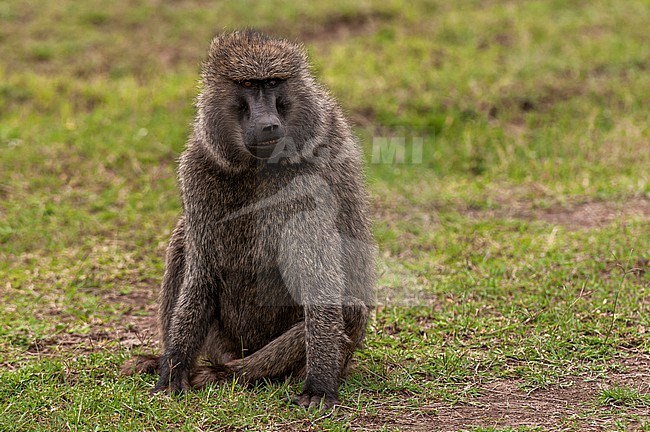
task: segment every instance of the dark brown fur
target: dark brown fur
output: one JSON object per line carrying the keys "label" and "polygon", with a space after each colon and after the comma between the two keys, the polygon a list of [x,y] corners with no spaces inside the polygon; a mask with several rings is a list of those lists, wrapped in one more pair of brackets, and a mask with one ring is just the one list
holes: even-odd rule
{"label": "dark brown fur", "polygon": [[[281,39],[271,39],[254,32],[236,32],[215,37],[202,70],[202,91],[197,100],[197,115],[192,133],[180,162],[179,175],[184,211],[175,229],[168,248],[160,298],[160,322],[164,351],[157,365],[162,377],[153,391],[180,391],[235,377],[245,382],[291,375],[305,379],[302,392],[295,400],[304,407],[323,405],[327,408],[337,403],[337,389],[355,349],[361,345],[373,299],[374,255],[358,146],[341,111],[327,91],[313,79],[302,47]],[[287,156],[272,162],[258,160],[247,151],[237,117],[234,85],[244,80],[285,79],[287,111],[283,118],[292,149]],[[127,367],[132,371],[151,372],[156,360],[149,357]]]}

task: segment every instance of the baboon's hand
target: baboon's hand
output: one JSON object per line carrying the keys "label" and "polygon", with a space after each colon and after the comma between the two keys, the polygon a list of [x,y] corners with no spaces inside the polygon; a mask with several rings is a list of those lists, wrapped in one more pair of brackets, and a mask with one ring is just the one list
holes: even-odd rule
{"label": "baboon's hand", "polygon": [[189,390],[190,389],[189,372],[189,368],[183,366],[182,362],[175,362],[166,357],[162,357],[160,361],[160,377],[157,383],[151,392],[152,394],[165,391],[169,394],[178,393]]}
{"label": "baboon's hand", "polygon": [[326,410],[330,409],[339,404],[338,400],[335,396],[324,394],[314,394],[304,390],[301,394],[295,397],[294,402],[295,403],[305,408],[310,409],[321,409]]}

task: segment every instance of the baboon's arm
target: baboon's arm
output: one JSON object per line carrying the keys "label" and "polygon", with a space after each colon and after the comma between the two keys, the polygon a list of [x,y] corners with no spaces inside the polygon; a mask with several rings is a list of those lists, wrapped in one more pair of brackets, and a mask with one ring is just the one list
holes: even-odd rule
{"label": "baboon's arm", "polygon": [[167,333],[164,337],[165,350],[160,360],[160,379],[152,391],[156,392],[165,390],[172,392],[190,389],[189,373],[205,340],[218,304],[218,286],[219,282],[214,253],[214,231],[205,215],[209,213],[199,209],[191,208],[185,213],[184,244],[184,264],[182,285],[167,321]]}
{"label": "baboon's arm", "polygon": [[283,230],[278,260],[283,278],[289,289],[304,307],[306,360],[305,380],[302,393],[298,398],[298,403],[304,406],[319,405],[323,399],[326,407],[337,403],[337,391],[341,370],[345,356],[344,350],[347,340],[345,333],[342,306],[344,290],[344,280],[341,263],[342,259],[341,239],[334,225],[335,208],[331,208],[333,201],[328,199],[326,188],[314,181],[314,186],[319,187],[318,191],[312,191],[318,206],[315,210],[297,215],[288,222]]}

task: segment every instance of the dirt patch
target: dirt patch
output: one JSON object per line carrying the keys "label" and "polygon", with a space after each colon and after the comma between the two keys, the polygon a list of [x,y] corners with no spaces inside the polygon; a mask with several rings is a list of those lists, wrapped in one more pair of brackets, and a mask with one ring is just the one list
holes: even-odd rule
{"label": "dirt patch", "polygon": [[[140,287],[127,294],[106,293],[103,297],[103,301],[114,305],[123,310],[107,318],[92,317],[82,334],[73,330],[68,330],[57,333],[45,338],[40,338],[33,341],[26,350],[26,354],[31,357],[55,357],[65,353],[79,355],[110,349],[118,343],[120,347],[129,349],[141,347],[148,351],[158,349],[157,322],[157,307],[155,295],[150,288]],[[44,312],[53,315],[60,315],[60,310],[55,309]]]}
{"label": "dirt patch", "polygon": [[124,295],[108,295],[105,300],[115,303],[126,305],[127,307],[123,313],[123,319],[113,325],[113,329],[116,333],[121,346],[128,348],[143,346],[155,348],[158,344],[157,331],[157,299],[155,293],[156,290],[149,289],[145,290],[138,289]]}
{"label": "dirt patch", "polygon": [[388,21],[393,18],[393,14],[385,11],[371,10],[373,11],[357,11],[354,13],[336,13],[317,18],[306,18],[297,22],[287,23],[283,23],[264,30],[269,32],[274,33],[307,43],[322,43],[326,44],[334,41],[341,40],[360,35],[372,33],[377,30],[382,23]]}
{"label": "dirt patch", "polygon": [[434,406],[437,412],[432,417],[444,427],[440,430],[454,430],[470,426],[508,426],[512,427],[529,426],[556,426],[565,425],[574,415],[575,408],[581,406],[587,398],[593,397],[594,390],[590,388],[586,393],[582,385],[575,385],[569,388],[564,388],[526,393],[519,389],[519,383],[515,381],[503,381],[490,384],[483,389],[483,395],[471,403],[449,408],[442,405]]}
{"label": "dirt patch", "polygon": [[481,396],[453,406],[443,402],[435,402],[422,406],[415,412],[399,414],[387,407],[371,417],[364,418],[364,428],[396,428],[407,431],[450,431],[467,430],[477,427],[536,427],[551,431],[600,431],[617,429],[616,422],[623,417],[629,420],[627,430],[638,430],[643,423],[650,421],[650,410],[643,406],[611,406],[602,404],[598,399],[601,390],[615,386],[625,386],[635,389],[641,394],[650,394],[650,357],[639,355],[622,361],[626,370],[603,378],[586,380],[582,377],[576,377],[562,386],[526,392],[521,389],[522,382],[515,380],[501,380],[484,385],[481,389]]}
{"label": "dirt patch", "polygon": [[491,210],[476,210],[468,209],[464,213],[474,218],[481,219],[492,218],[538,220],[572,229],[585,229],[601,227],[614,223],[625,223],[632,219],[650,220],[650,198],[644,197],[638,197],[622,202],[596,201],[554,206],[550,208],[540,209],[531,208],[527,203],[518,202],[502,203],[499,208]]}
{"label": "dirt patch", "polygon": [[650,220],[650,199],[640,198],[620,204],[616,204],[608,202],[593,202],[580,204],[569,208],[557,208],[536,212],[535,216],[550,223],[564,225],[572,228],[591,227],[596,227],[606,225],[616,221],[624,222],[631,218],[638,218]]}
{"label": "dirt patch", "polygon": [[478,107],[479,111],[487,114],[488,118],[493,119],[500,118],[505,112],[509,119],[518,125],[525,123],[523,115],[529,112],[549,112],[555,105],[565,102],[582,95],[588,90],[581,82],[577,82],[574,77],[570,76],[570,72],[565,72],[560,75],[552,82],[544,84],[540,84],[534,91],[529,89],[521,88],[512,88],[504,92],[504,96],[502,96],[492,103],[483,102],[479,102]]}

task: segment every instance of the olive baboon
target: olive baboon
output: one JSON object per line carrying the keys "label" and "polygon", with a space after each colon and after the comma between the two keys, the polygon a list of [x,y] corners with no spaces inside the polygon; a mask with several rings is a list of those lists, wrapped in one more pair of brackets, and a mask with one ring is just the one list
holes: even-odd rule
{"label": "olive baboon", "polygon": [[213,40],[202,69],[202,90],[197,100],[197,114],[189,141],[180,159],[179,176],[184,211],[172,235],[168,250],[160,297],[160,322],[164,352],[160,358],[142,359],[130,368],[140,371],[160,371],[160,378],[153,391],[177,392],[236,376],[246,382],[289,375],[304,377],[303,391],[295,399],[302,407],[331,406],[337,403],[337,388],[354,350],[361,345],[373,300],[374,254],[359,149],[339,106],[311,74],[303,47],[247,30],[218,36]]}

